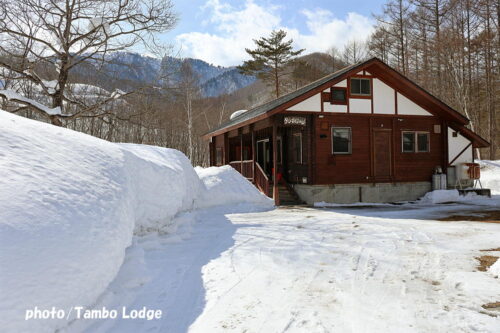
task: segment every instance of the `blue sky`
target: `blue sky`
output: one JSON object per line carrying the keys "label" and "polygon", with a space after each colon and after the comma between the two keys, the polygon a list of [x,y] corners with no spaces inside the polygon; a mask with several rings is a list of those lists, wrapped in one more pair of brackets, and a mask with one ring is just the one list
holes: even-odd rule
{"label": "blue sky", "polygon": [[176,28],[161,36],[163,41],[174,45],[174,51],[184,57],[192,57],[201,59],[213,64],[226,66],[237,65],[247,58],[244,47],[253,48],[252,40],[267,35],[274,29],[285,29],[297,48],[306,48],[306,52],[324,51],[333,45],[340,48],[347,42],[354,39],[363,40],[371,33],[374,21],[371,13],[380,13],[384,0],[361,1],[357,0],[292,0],[288,1],[268,0],[173,0],[180,19]]}

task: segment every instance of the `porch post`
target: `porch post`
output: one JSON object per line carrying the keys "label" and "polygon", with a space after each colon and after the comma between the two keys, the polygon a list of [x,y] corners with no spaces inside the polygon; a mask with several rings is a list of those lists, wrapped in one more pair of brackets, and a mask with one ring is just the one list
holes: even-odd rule
{"label": "porch post", "polygon": [[209,166],[213,166],[215,165],[214,150],[215,150],[214,147],[215,146],[213,141],[215,140],[215,137],[210,137],[209,146]]}
{"label": "porch post", "polygon": [[228,132],[225,132],[224,135],[224,152],[223,150],[224,156],[224,165],[228,165],[230,161],[229,160],[229,145]]}
{"label": "porch post", "polygon": [[243,138],[242,129],[239,130],[240,144],[240,171],[242,175],[244,174],[243,169]]}
{"label": "porch post", "polygon": [[277,185],[277,119],[275,116],[273,119],[272,136],[273,158],[273,196],[275,203],[275,205],[279,205],[279,195]]}
{"label": "porch post", "polygon": [[256,156],[255,141],[254,124],[252,124],[250,125],[251,135],[251,154],[253,162],[252,163],[252,179],[255,184],[255,170]]}

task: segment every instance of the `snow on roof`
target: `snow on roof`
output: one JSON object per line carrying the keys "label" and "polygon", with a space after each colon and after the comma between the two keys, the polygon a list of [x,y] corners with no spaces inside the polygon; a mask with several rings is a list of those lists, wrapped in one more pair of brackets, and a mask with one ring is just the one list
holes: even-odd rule
{"label": "snow on roof", "polygon": [[238,110],[232,113],[230,117],[230,121],[231,120],[248,111],[249,110],[244,109],[242,110]]}

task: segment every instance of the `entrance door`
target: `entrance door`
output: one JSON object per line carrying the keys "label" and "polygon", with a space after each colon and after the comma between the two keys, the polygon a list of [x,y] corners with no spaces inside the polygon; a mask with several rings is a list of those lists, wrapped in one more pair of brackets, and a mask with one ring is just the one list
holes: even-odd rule
{"label": "entrance door", "polygon": [[270,175],[271,163],[271,157],[270,150],[269,139],[264,139],[266,140],[261,140],[257,141],[257,156],[256,160],[262,168],[264,172],[268,175]]}
{"label": "entrance door", "polygon": [[392,155],[391,143],[392,139],[392,130],[388,129],[374,129],[373,132],[374,168],[374,176],[377,178],[390,178],[392,175],[392,169],[391,165]]}

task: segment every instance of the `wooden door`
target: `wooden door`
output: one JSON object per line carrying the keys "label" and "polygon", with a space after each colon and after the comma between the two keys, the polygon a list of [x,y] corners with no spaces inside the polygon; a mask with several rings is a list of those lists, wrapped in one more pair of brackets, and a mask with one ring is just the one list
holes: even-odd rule
{"label": "wooden door", "polygon": [[374,176],[379,179],[390,178],[392,175],[392,169],[391,165],[392,155],[392,130],[388,129],[373,129],[373,145],[374,167]]}

